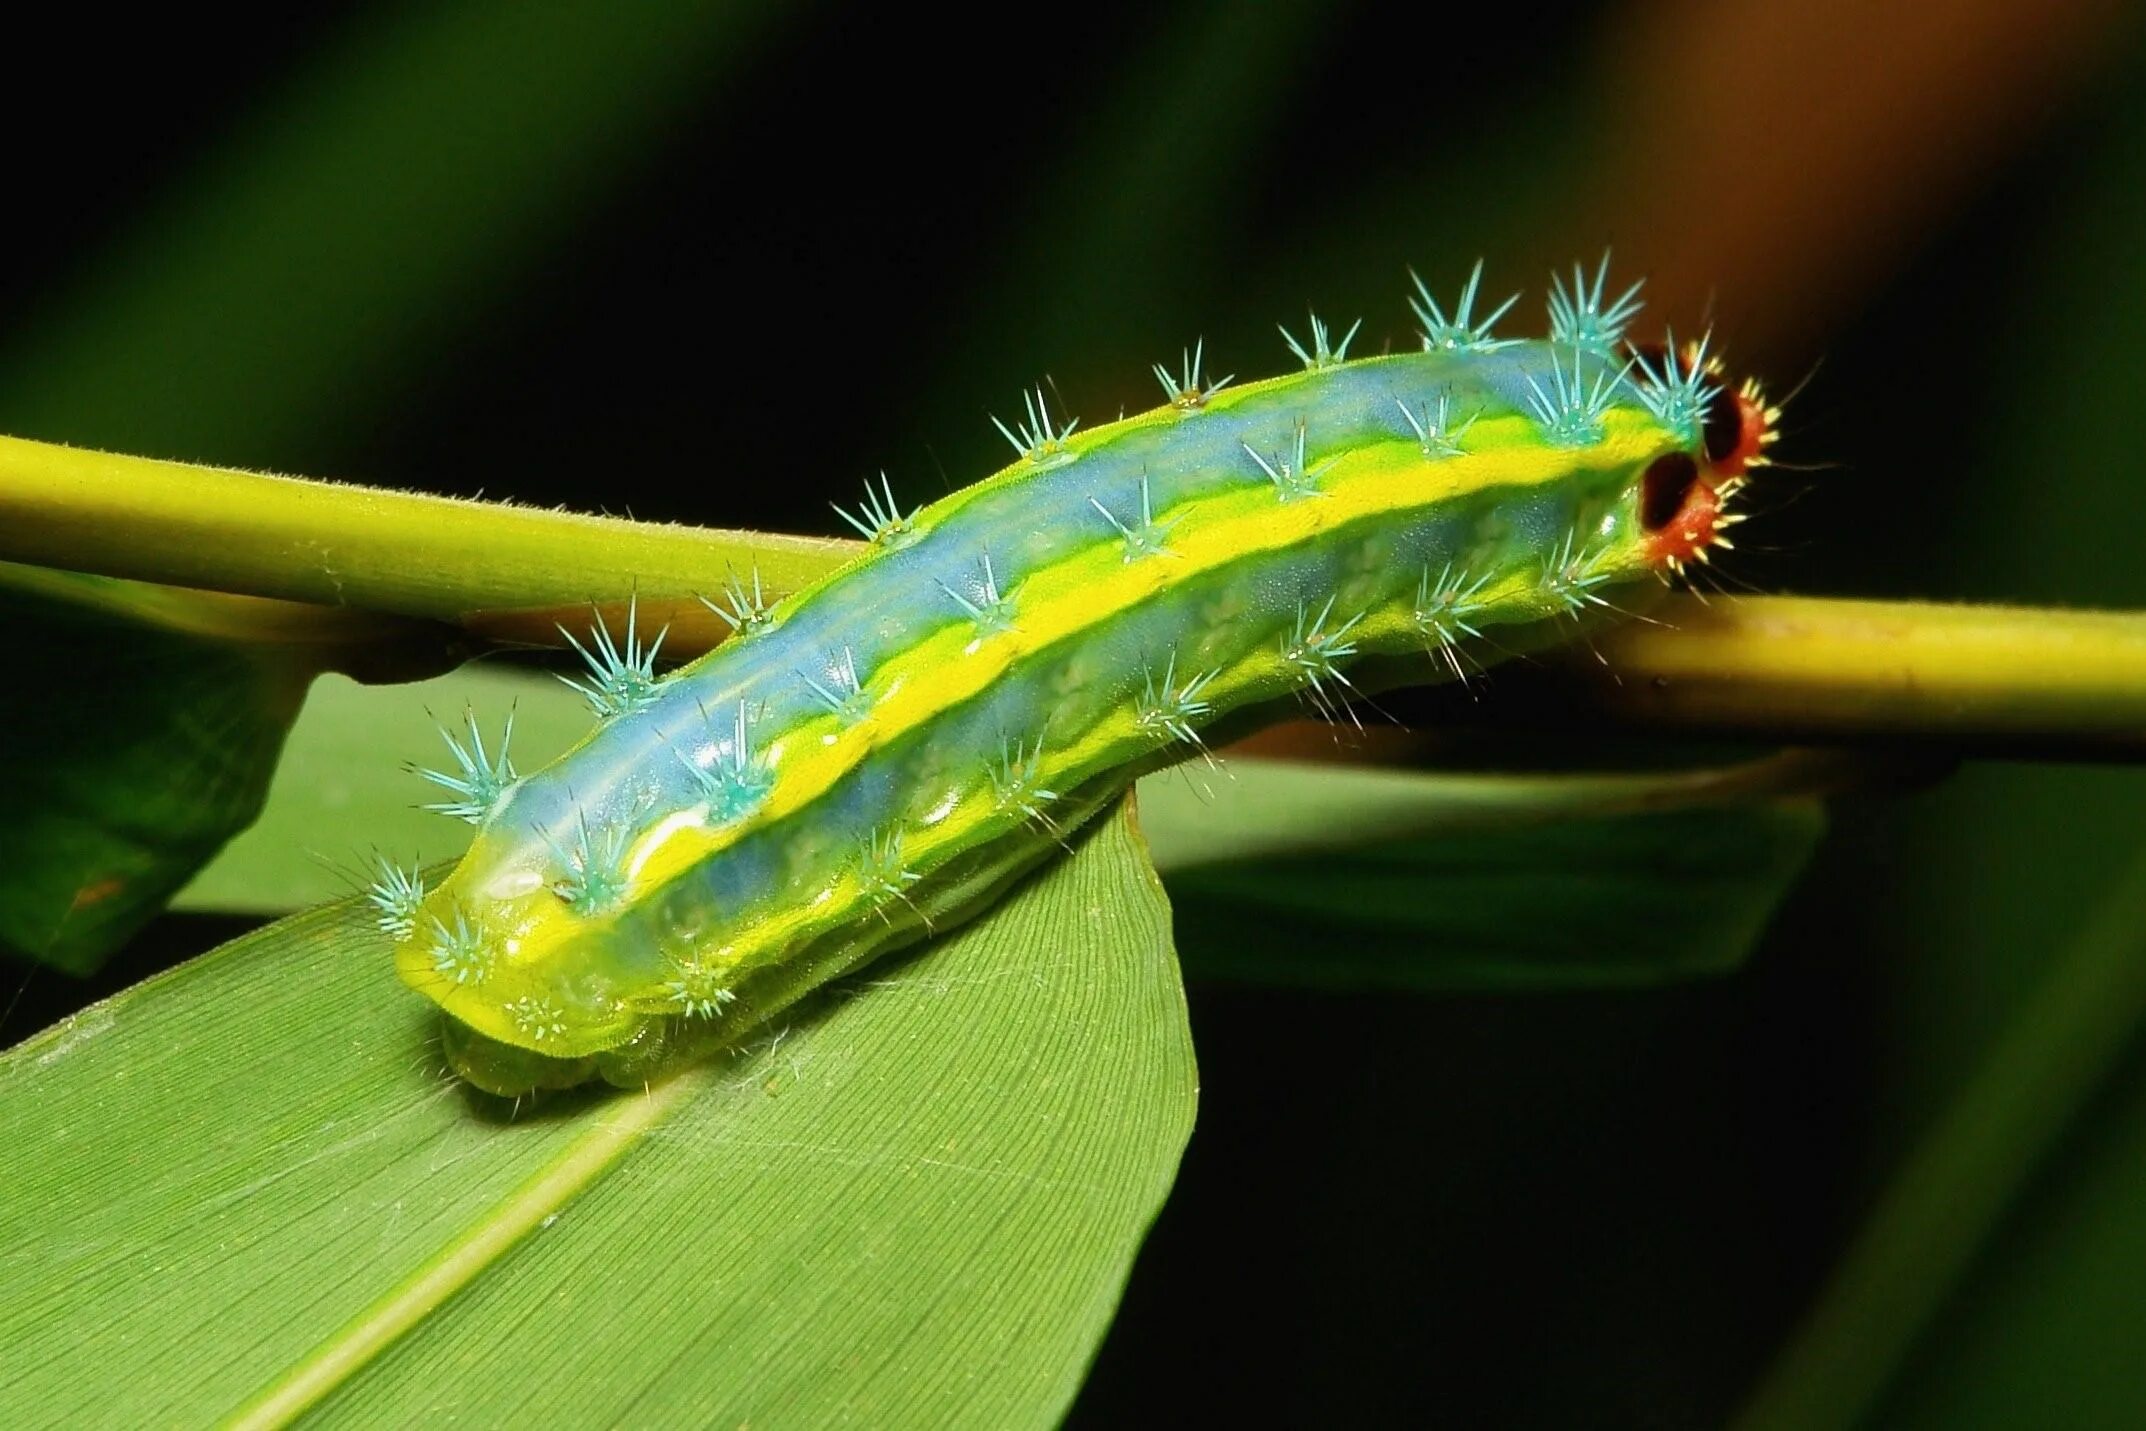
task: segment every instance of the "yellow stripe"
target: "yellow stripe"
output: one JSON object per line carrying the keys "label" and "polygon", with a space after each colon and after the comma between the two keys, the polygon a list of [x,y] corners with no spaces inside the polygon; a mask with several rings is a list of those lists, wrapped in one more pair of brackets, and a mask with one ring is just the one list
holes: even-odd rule
{"label": "yellow stripe", "polygon": [[[929,505],[916,521],[919,534],[935,530],[973,502],[1066,465],[1068,460],[1085,457],[1137,433],[1199,420],[1202,415],[1223,413],[1293,389],[1314,387],[1330,379],[1333,369],[1285,374],[1224,389],[1194,410],[1163,406],[1074,433],[1060,445],[1067,459],[1040,466],[1022,459]],[[1468,446],[1474,454],[1506,446],[1528,446],[1562,462],[1573,450],[1544,449],[1535,422],[1523,413],[1483,419],[1469,430]],[[1422,360],[1423,354],[1395,354],[1349,362],[1349,369],[1407,365]],[[813,583],[814,590],[839,573]]]}
{"label": "yellow stripe", "polygon": [[891,682],[865,681],[873,705],[865,719],[847,727],[831,713],[786,731],[767,756],[781,773],[755,819],[719,827],[669,825],[636,843],[628,858],[640,877],[661,884],[764,822],[780,819],[808,805],[865,758],[880,740],[906,733],[986,689],[1019,660],[1142,603],[1160,590],[1251,556],[1291,549],[1360,518],[1439,505],[1490,487],[1536,487],[1584,470],[1610,470],[1635,463],[1657,451],[1663,436],[1650,420],[1613,413],[1604,443],[1582,450],[1547,449],[1532,441],[1484,453],[1426,462],[1413,442],[1398,441],[1344,453],[1321,478],[1320,495],[1280,504],[1263,483],[1184,505],[1173,515],[1198,513],[1202,520],[1182,522],[1172,533],[1168,554],[1125,564],[1114,538],[1065,559],[1019,582],[1014,631],[978,636],[966,621],[954,622],[900,655]]}

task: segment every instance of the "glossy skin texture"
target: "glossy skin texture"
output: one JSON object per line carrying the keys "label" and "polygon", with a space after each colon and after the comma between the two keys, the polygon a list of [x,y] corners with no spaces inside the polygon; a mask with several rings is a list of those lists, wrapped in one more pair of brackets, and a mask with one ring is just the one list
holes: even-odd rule
{"label": "glossy skin texture", "polygon": [[[1145,770],[1199,753],[1202,729],[1343,707],[1359,661],[1414,655],[1416,679],[1432,681],[1577,632],[1644,597],[1670,562],[1704,551],[1733,475],[1709,462],[1699,416],[1667,399],[1681,375],[1635,367],[1611,335],[1601,341],[1471,343],[1351,362],[1315,352],[1303,373],[1212,393],[1189,390],[1170,406],[1070,436],[1034,413],[1016,464],[905,519],[883,510],[871,552],[765,613],[750,612],[738,638],[627,698],[575,751],[490,798],[464,861],[414,909],[396,953],[400,975],[450,1015],[449,1057],[470,1080],[501,1094],[601,1077],[630,1085],[725,1041],[874,954],[974,913]],[[1703,408],[1720,390],[1684,373],[1685,394]]]}

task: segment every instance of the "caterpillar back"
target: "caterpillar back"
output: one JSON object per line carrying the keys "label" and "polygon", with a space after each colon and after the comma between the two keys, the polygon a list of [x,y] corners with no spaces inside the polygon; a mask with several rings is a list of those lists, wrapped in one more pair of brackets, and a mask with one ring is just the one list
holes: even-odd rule
{"label": "caterpillar back", "polygon": [[1157,370],[1165,405],[1092,430],[1061,416],[1039,388],[1001,428],[1016,459],[997,474],[921,509],[903,510],[883,476],[845,518],[870,540],[867,553],[770,608],[753,580],[736,581],[716,604],[737,631],[721,648],[664,677],[640,631],[596,632],[582,689],[601,722],[579,748],[527,776],[472,726],[447,771],[427,772],[450,796],[434,807],[478,825],[469,853],[435,890],[388,869],[373,891],[403,979],[445,1010],[449,1059],[472,1083],[505,1094],[602,1077],[628,1087],[737,1038],[814,988],[882,952],[975,913],[1146,770],[1202,753],[1218,722],[1230,732],[1307,710],[1334,717],[1373,685],[1444,680],[1620,617],[1721,540],[1729,502],[1771,439],[1776,416],[1754,385],[1730,389],[1704,344],[1628,345],[1638,288],[1605,298],[1606,265],[1554,285],[1548,340],[1508,341],[1491,331],[1513,300],[1479,316],[1480,264],[1450,310],[1417,285],[1422,351],[1354,360],[1323,322],[1286,338],[1301,370],[1250,385],[1209,378],[1198,349]]}

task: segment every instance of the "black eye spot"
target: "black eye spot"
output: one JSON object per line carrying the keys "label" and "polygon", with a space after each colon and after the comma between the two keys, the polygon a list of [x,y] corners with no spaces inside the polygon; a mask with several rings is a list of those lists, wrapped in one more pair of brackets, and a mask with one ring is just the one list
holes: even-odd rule
{"label": "black eye spot", "polygon": [[1717,389],[1707,405],[1703,426],[1705,452],[1710,463],[1720,463],[1736,451],[1741,444],[1743,435],[1743,410],[1736,394],[1725,387]]}
{"label": "black eye spot", "polygon": [[1650,532],[1659,532],[1676,519],[1699,476],[1698,465],[1689,454],[1679,451],[1666,454],[1654,460],[1643,474],[1640,498],[1640,516],[1643,527]]}

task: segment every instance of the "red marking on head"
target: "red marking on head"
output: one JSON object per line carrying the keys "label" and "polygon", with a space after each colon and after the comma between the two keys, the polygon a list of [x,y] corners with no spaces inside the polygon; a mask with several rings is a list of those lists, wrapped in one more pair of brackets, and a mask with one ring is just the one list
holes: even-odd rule
{"label": "red marking on head", "polygon": [[1656,459],[1643,475],[1639,500],[1641,524],[1647,534],[1645,548],[1648,559],[1658,565],[1677,566],[1700,555],[1714,541],[1721,511],[1720,492],[1715,471],[1703,467],[1688,453],[1673,452]]}
{"label": "red marking on head", "polygon": [[1743,474],[1771,440],[1771,422],[1775,416],[1756,387],[1746,384],[1734,397],[1737,421],[1732,445],[1712,461],[1713,470],[1730,478]]}
{"label": "red marking on head", "polygon": [[[1656,459],[1643,476],[1639,502],[1639,514],[1650,562],[1679,571],[1688,560],[1704,560],[1709,547],[1724,544],[1720,531],[1734,519],[1724,517],[1724,500],[1745,481],[1748,470],[1761,462],[1764,449],[1774,441],[1778,410],[1768,405],[1760,388],[1749,380],[1734,392],[1721,382],[1719,365],[1708,363],[1709,373],[1717,384],[1706,406],[1697,453],[1673,452]],[[1695,349],[1687,361],[1699,361]]]}
{"label": "red marking on head", "polygon": [[1658,564],[1678,565],[1700,557],[1715,541],[1720,515],[1720,503],[1717,491],[1703,481],[1694,486],[1674,520],[1659,532],[1652,534],[1648,541],[1648,555]]}

